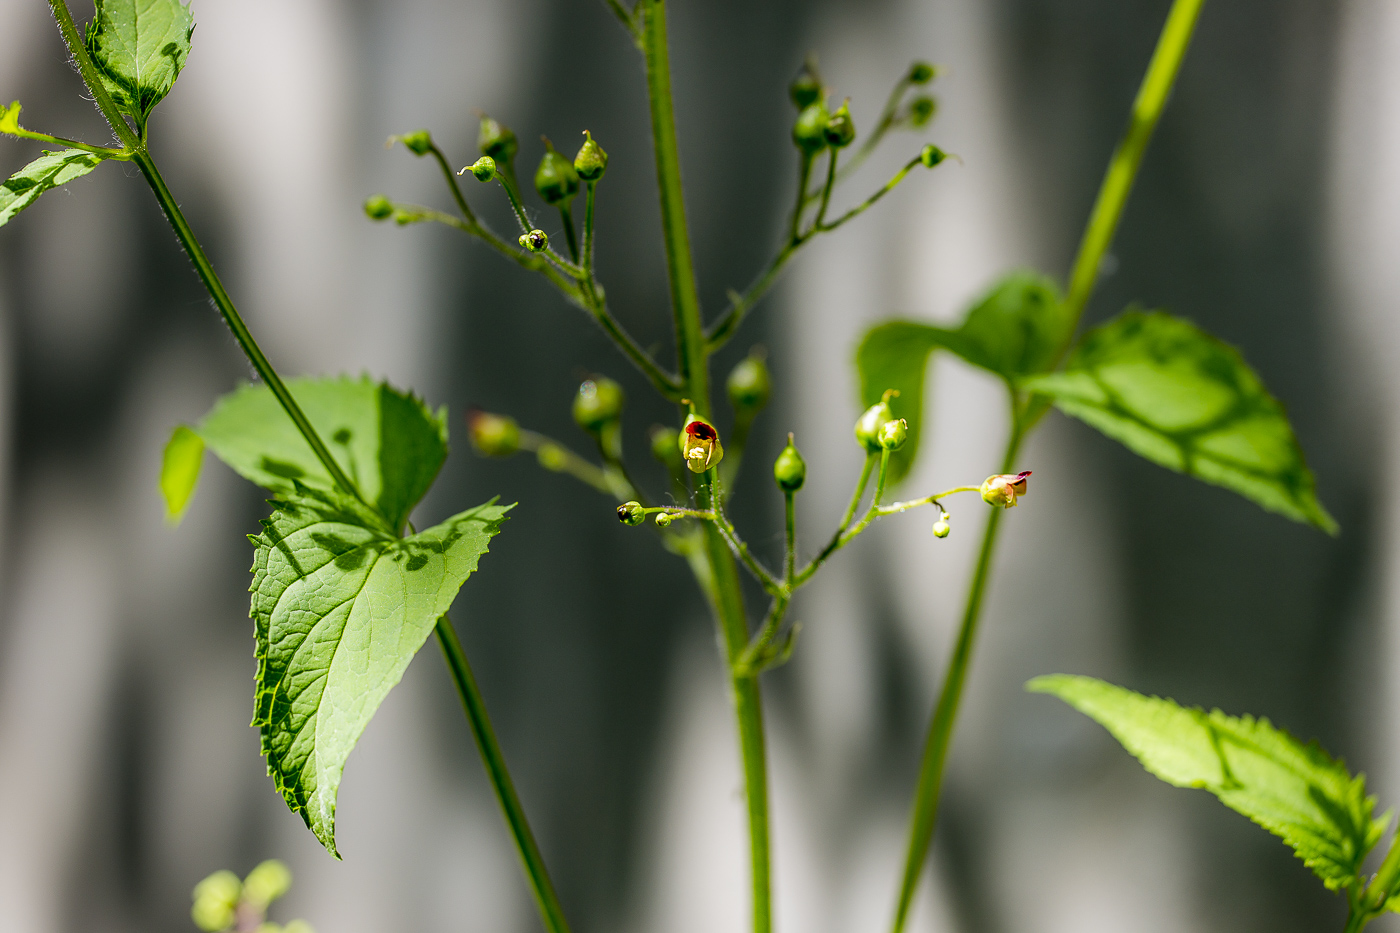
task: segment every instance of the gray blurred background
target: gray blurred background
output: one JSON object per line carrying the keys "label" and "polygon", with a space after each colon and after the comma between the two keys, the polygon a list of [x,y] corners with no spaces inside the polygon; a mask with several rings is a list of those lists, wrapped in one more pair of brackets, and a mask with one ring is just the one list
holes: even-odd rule
{"label": "gray blurred background", "polygon": [[[964,933],[1338,930],[1345,912],[1281,843],[1203,795],[1152,780],[1096,726],[1020,685],[1040,672],[1088,673],[1192,703],[1263,714],[1365,769],[1385,803],[1399,803],[1400,505],[1392,494],[1400,400],[1400,7],[1391,0],[1211,0],[1128,210],[1091,323],[1135,300],[1186,315],[1240,347],[1287,407],[1342,534],[1334,540],[1137,459],[1084,426],[1052,415],[1016,466],[1035,471],[1031,498],[1009,518],[953,756],[932,865],[911,928]],[[368,193],[447,206],[433,166],[381,144],[388,133],[429,126],[456,162],[472,161],[477,107],[514,126],[531,170],[546,133],[568,153],[588,127],[613,156],[600,196],[598,258],[613,306],[642,342],[667,348],[668,312],[640,61],[602,3],[581,0],[194,0],[198,24],[188,70],[153,122],[155,155],[263,345],[283,373],[372,372],[450,406],[456,451],[419,515],[428,521],[496,494],[521,503],[454,614],[576,931],[742,931],[748,909],[738,758],[711,626],[683,564],[613,519],[607,500],[526,460],[479,461],[466,448],[461,414],[477,404],[583,447],[566,407],[580,378],[602,371],[629,388],[628,442],[651,488],[643,431],[670,415],[589,322],[543,285],[447,228],[372,226],[358,210]],[[246,588],[261,495],[211,459],[185,524],[166,528],[155,483],[164,438],[249,374],[134,169],[110,163],[0,231],[0,932],[189,931],[189,889],[208,872],[284,857],[298,880],[275,918],[307,917],[323,933],[538,930],[538,922],[436,646],[430,643],[372,723],[346,769],[338,817],[343,863],[330,859],[272,790],[248,724],[253,657]],[[859,466],[850,353],[864,326],[894,313],[950,321],[1003,271],[1030,264],[1061,278],[1168,6],[1167,0],[827,0],[805,3],[674,0],[671,17],[681,150],[703,300],[712,311],[752,276],[779,239],[795,171],[784,87],[809,49],[867,128],[892,82],[916,56],[946,66],[932,139],[960,156],[807,251],[715,365],[719,377],[754,343],[766,344],[779,393],[763,417],[735,512],[750,541],[773,552],[782,503],[763,476],[786,431],[795,430],[810,467],[799,518],[810,547],[837,518]],[[919,749],[985,511],[961,502],[948,541],[934,541],[925,514],[887,522],[837,559],[794,607],[806,629],[793,663],[769,676],[778,928],[786,933],[878,933],[889,920]],[[104,141],[41,1],[0,0],[0,98],[22,98],[28,125]],[[911,487],[975,481],[995,469],[1005,428],[998,386],[955,361],[938,359],[931,380],[925,455]],[[902,135],[864,170],[845,196],[876,187],[919,143]],[[469,188],[482,214],[509,230],[499,197]],[[34,144],[2,141],[6,172],[37,154]]]}

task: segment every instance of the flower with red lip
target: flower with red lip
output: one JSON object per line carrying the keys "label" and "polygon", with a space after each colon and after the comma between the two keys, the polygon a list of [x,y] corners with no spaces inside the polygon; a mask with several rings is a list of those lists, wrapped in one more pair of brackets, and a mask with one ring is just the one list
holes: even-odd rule
{"label": "flower with red lip", "polygon": [[679,436],[679,445],[688,470],[697,473],[702,473],[718,464],[723,457],[723,450],[717,430],[707,420],[691,414]]}
{"label": "flower with red lip", "polygon": [[980,487],[982,499],[990,505],[1008,508],[1016,506],[1018,496],[1027,495],[1027,479],[1032,475],[1030,470],[1015,474],[1000,474],[989,477]]}

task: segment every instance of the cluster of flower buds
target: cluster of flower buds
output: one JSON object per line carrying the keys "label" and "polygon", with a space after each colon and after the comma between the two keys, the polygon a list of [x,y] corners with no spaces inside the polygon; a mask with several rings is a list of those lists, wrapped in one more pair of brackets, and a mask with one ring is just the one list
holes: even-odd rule
{"label": "cluster of flower buds", "polygon": [[[895,450],[902,446],[907,437],[907,423],[902,419],[895,419],[889,405],[890,399],[899,396],[898,390],[891,389],[885,391],[880,401],[868,408],[859,418],[854,429],[855,437],[868,453],[875,454],[887,449]],[[886,438],[885,426],[898,422],[901,427],[891,427]]]}
{"label": "cluster of flower buds", "polygon": [[520,448],[520,430],[516,421],[509,417],[473,409],[468,415],[469,438],[473,447],[480,455],[492,457],[503,457],[515,454]]}
{"label": "cluster of flower buds", "polygon": [[797,492],[805,484],[806,465],[794,442],[794,435],[789,432],[787,445],[780,453],[774,464],[773,471],[774,478],[781,490],[789,494]]}
{"label": "cluster of flower buds", "polygon": [[694,473],[703,473],[715,466],[722,460],[724,454],[717,430],[709,421],[692,413],[687,420],[678,438],[678,445],[687,468]]}
{"label": "cluster of flower buds", "polygon": [[295,920],[284,926],[264,921],[269,904],[284,896],[291,887],[291,874],[286,865],[277,859],[261,862],[243,881],[230,871],[218,871],[202,880],[194,889],[191,916],[196,926],[208,933],[219,933],[232,929],[255,929],[260,933],[313,933],[311,926],[303,920]]}
{"label": "cluster of flower buds", "polygon": [[1027,494],[1027,480],[1032,474],[1030,470],[1015,474],[996,474],[984,481],[979,490],[984,501],[990,505],[1008,508],[1016,506],[1018,497]]}

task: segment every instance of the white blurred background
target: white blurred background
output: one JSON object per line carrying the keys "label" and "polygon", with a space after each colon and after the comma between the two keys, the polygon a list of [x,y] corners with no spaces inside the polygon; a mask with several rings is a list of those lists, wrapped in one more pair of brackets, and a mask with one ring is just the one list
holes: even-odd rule
{"label": "white blurred background", "polygon": [[[1288,409],[1342,533],[1336,541],[1136,459],[1084,426],[1052,415],[1017,467],[1035,470],[1031,498],[1008,517],[929,872],[911,929],[955,933],[1340,930],[1345,910],[1281,844],[1205,795],[1158,784],[1094,725],[1020,685],[1040,672],[1084,672],[1191,703],[1265,715],[1368,772],[1384,805],[1399,803],[1400,504],[1391,493],[1400,411],[1400,7],[1390,0],[1211,0],[1127,213],[1091,322],[1137,301],[1187,316],[1240,347]],[[669,323],[640,60],[601,2],[577,0],[198,0],[190,66],[153,122],[153,150],[257,336],[283,373],[372,372],[450,406],[456,451],[421,513],[430,520],[493,495],[522,502],[454,612],[524,799],[576,931],[742,931],[747,914],[746,853],[735,741],[711,626],[683,565],[614,520],[606,500],[526,461],[483,462],[466,450],[462,412],[479,404],[583,447],[567,405],[580,378],[602,371],[629,388],[628,444],[643,462],[646,426],[671,416],[590,324],[539,283],[446,228],[373,226],[358,209],[370,192],[446,206],[434,167],[382,142],[388,134],[428,126],[457,162],[473,160],[477,107],[515,127],[530,172],[546,133],[568,153],[587,127],[613,156],[599,202],[599,261],[613,306],[641,341],[665,349]],[[261,495],[211,459],[185,524],[165,527],[155,480],[167,432],[249,374],[134,169],[111,162],[0,230],[0,932],[189,931],[189,889],[208,872],[284,857],[297,881],[275,918],[307,917],[321,933],[538,930],[538,922],[435,645],[429,645],[374,720],[346,769],[338,817],[343,862],[332,861],[272,790],[248,724],[253,660],[245,590]],[[777,243],[795,172],[785,86],[809,49],[865,129],[912,58],[946,66],[931,140],[959,156],[807,251],[716,364],[718,378],[754,343],[765,343],[780,392],[760,421],[737,520],[760,549],[778,543],[781,502],[763,474],[790,429],[810,464],[799,522],[814,543],[837,518],[859,466],[851,353],[863,328],[892,314],[951,321],[1004,271],[1029,264],[1061,278],[1169,3],[1165,0],[672,0],[671,21],[683,167],[706,307],[749,280]],[[890,918],[918,752],[985,513],[963,504],[947,542],[931,538],[928,515],[888,521],[838,558],[794,606],[805,632],[793,663],[769,676],[778,929],[786,933],[880,933]],[[27,126],[105,140],[40,0],[0,0],[0,98],[23,100]],[[998,386],[953,360],[938,359],[930,379],[924,456],[911,487],[975,481],[995,469],[1004,430]],[[919,143],[899,135],[849,187],[874,189]],[[6,173],[36,155],[35,145],[0,140]],[[507,230],[505,206],[469,187],[479,211]]]}

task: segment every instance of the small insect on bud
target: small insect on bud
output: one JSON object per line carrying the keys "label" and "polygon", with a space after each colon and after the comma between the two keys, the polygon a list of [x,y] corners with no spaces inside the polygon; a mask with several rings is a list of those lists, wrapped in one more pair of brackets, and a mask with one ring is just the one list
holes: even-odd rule
{"label": "small insect on bud", "polygon": [[879,430],[878,438],[882,450],[896,451],[902,447],[907,440],[908,430],[907,420],[901,419],[886,421]]}
{"label": "small insect on bud", "polygon": [[574,169],[579,178],[587,182],[596,182],[601,179],[607,167],[608,155],[592,137],[590,132],[585,130],[584,134],[586,138],[585,142],[576,155],[573,163]]}
{"label": "small insect on bud", "polygon": [[932,530],[933,534],[940,539],[945,538],[950,534],[950,525],[948,519],[948,513],[942,512],[939,519],[933,525]]}
{"label": "small insect on bud", "polygon": [[508,456],[518,452],[520,445],[520,432],[517,422],[510,417],[475,410],[468,414],[469,435],[472,445],[477,452],[483,456],[498,457]]}
{"label": "small insect on bud", "polygon": [[909,118],[911,126],[918,128],[928,125],[936,112],[937,106],[935,99],[928,96],[921,96],[914,99],[910,105],[910,114]]}
{"label": "small insect on bud", "polygon": [[548,246],[549,241],[546,233],[539,229],[534,229],[518,237],[519,246],[533,253],[543,252]]}
{"label": "small insect on bud", "polygon": [[723,457],[723,450],[717,430],[707,420],[691,414],[679,436],[679,447],[688,469],[695,473],[702,473],[719,463]]}
{"label": "small insect on bud", "polygon": [[981,486],[979,491],[984,501],[990,505],[1008,508],[1016,506],[1018,497],[1027,494],[1027,480],[1032,474],[1030,470],[1015,474],[1000,474],[989,477]]}
{"label": "small insect on bud", "polygon": [[813,61],[809,59],[803,66],[791,83],[788,90],[790,98],[799,111],[803,110],[822,98],[822,87],[820,77],[816,74]]}
{"label": "small insect on bud", "polygon": [[488,116],[481,117],[478,141],[479,150],[484,155],[489,156],[498,164],[508,165],[513,161],[518,149],[518,142],[513,131]]}
{"label": "small insect on bud", "polygon": [[947,154],[936,146],[929,144],[923,147],[920,154],[920,160],[923,165],[930,169],[938,165],[947,158]]}
{"label": "small insect on bud", "polygon": [[460,175],[469,171],[479,182],[486,183],[494,180],[497,171],[495,160],[489,156],[483,156],[476,161],[456,174]]}
{"label": "small insect on bud", "polygon": [[652,456],[662,464],[673,470],[678,470],[682,467],[683,459],[678,443],[678,432],[674,429],[657,425],[652,427],[650,431],[650,442]]}
{"label": "small insect on bud", "polygon": [[929,83],[937,74],[937,69],[932,64],[921,61],[916,61],[911,66],[908,76],[908,82],[920,85]]}
{"label": "small insect on bud", "polygon": [[850,113],[847,99],[836,112],[831,114],[824,129],[824,138],[829,145],[836,149],[843,148],[851,144],[856,137],[856,128]]}
{"label": "small insect on bud", "polygon": [[625,393],[619,384],[610,379],[601,377],[584,381],[575,396],[572,408],[573,417],[578,426],[592,433],[598,433],[620,417],[625,403]]}
{"label": "small insect on bud", "polygon": [[393,205],[385,195],[374,195],[366,200],[363,207],[365,213],[370,219],[378,221],[386,219],[393,215],[394,209]]}
{"label": "small insect on bud", "polygon": [[793,127],[792,136],[795,145],[807,155],[814,155],[827,147],[825,132],[830,115],[824,104],[818,100],[801,111]]}
{"label": "small insect on bud", "polygon": [[883,449],[879,439],[879,431],[885,423],[894,419],[889,405],[889,399],[898,395],[898,391],[892,389],[886,391],[880,401],[866,410],[858,420],[854,431],[857,441],[870,453],[878,453]]}
{"label": "small insect on bud", "polygon": [[736,411],[751,414],[755,413],[766,405],[771,393],[771,380],[762,353],[755,351],[734,367],[728,378],[726,386],[731,404]]}
{"label": "small insect on bud", "polygon": [[788,442],[775,461],[773,470],[775,481],[784,492],[792,493],[800,490],[805,481],[806,469],[805,463],[794,443],[794,436],[790,432]]}
{"label": "small insect on bud", "polygon": [[672,523],[673,518],[670,514],[663,512],[656,514],[654,520],[656,525],[661,528],[666,528]]}
{"label": "small insect on bud", "polygon": [[552,206],[570,201],[577,195],[579,188],[579,175],[572,163],[557,152],[550,141],[545,139],[547,150],[540,163],[534,178],[535,189],[545,201]]}
{"label": "small insect on bud", "polygon": [[645,515],[642,505],[636,501],[629,501],[617,506],[617,512],[618,520],[625,525],[636,526],[643,524],[645,520]]}

